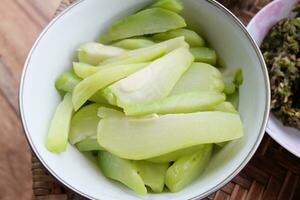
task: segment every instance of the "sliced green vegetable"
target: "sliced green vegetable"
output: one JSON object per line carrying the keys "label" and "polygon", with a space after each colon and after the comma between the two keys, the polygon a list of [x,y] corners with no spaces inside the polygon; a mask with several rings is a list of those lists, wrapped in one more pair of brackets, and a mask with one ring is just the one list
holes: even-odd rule
{"label": "sliced green vegetable", "polygon": [[234,113],[238,113],[234,106],[229,102],[223,102],[215,106],[212,110],[216,111],[229,112]]}
{"label": "sliced green vegetable", "polygon": [[150,6],[151,7],[157,7],[162,8],[175,12],[181,12],[179,11],[183,10],[183,6],[180,0],[157,0],[155,3]]}
{"label": "sliced green vegetable", "polygon": [[121,55],[122,54],[126,51],[125,50],[117,47],[109,46],[104,45],[99,43],[93,42],[89,43],[86,43],[80,46],[80,47],[78,50],[78,58],[80,62],[86,63],[92,65],[97,65],[102,61],[108,58],[109,58]]}
{"label": "sliced green vegetable", "polygon": [[239,92],[238,90],[234,93],[226,96],[227,101],[231,103],[234,107],[236,109],[238,109],[239,99]]}
{"label": "sliced green vegetable", "polygon": [[105,68],[90,76],[81,81],[78,85],[76,85],[73,92],[73,96],[72,98],[74,109],[77,110],[93,95],[98,91],[112,83],[126,77],[131,74],[145,67],[145,64],[137,64],[133,65],[122,65],[110,68]]}
{"label": "sliced green vegetable", "polygon": [[72,117],[73,110],[72,101],[72,97],[70,93],[66,93],[62,101],[57,107],[55,111],[54,115],[51,121],[49,130],[47,138],[47,142],[46,146],[49,151],[57,153],[64,151],[65,151],[67,145],[71,119]]}
{"label": "sliced green vegetable", "polygon": [[70,71],[62,73],[56,80],[55,85],[55,86],[57,90],[67,92],[72,92],[73,88],[81,81],[81,79],[73,73],[75,72]]}
{"label": "sliced green vegetable", "polygon": [[[82,78],[86,78],[91,75],[106,68],[113,67],[120,67],[120,65],[125,65],[125,64],[113,65],[107,64],[109,65],[95,66],[90,65],[83,63],[73,62],[73,67],[74,71],[77,75],[78,76]],[[141,63],[131,64],[126,64],[126,67],[127,66],[131,66],[129,65],[136,66],[138,64],[146,66],[150,63],[142,62]]]}
{"label": "sliced green vegetable", "polygon": [[120,182],[127,186],[131,189],[138,193],[138,194],[143,195],[147,194],[147,190],[141,177],[138,173],[138,171],[136,167],[132,162],[128,160],[122,159],[108,152],[104,151],[100,151],[98,155],[98,162],[101,170],[105,176],[109,178]]}
{"label": "sliced green vegetable", "polygon": [[112,44],[114,46],[126,49],[132,50],[142,48],[144,48],[156,44],[150,40],[146,39],[132,38],[129,39],[125,39]]}
{"label": "sliced green vegetable", "polygon": [[145,161],[134,161],[134,163],[136,166],[139,174],[143,180],[144,184],[148,186],[153,190],[151,191],[158,193],[163,191],[165,179],[165,175],[169,165],[168,163],[153,163]]}
{"label": "sliced green vegetable", "polygon": [[95,73],[95,71],[96,73],[98,69],[99,68],[92,65],[84,63],[78,62],[73,62],[73,69],[76,75],[81,78],[85,78]]}
{"label": "sliced green vegetable", "polygon": [[108,104],[108,103],[105,97],[102,95],[101,90],[99,91],[97,91],[94,95],[89,98],[89,101],[97,103],[101,103]]}
{"label": "sliced green vegetable", "polygon": [[149,102],[150,103],[144,103],[132,104],[124,107],[124,112],[129,116],[137,116],[149,114],[154,113],[160,114],[181,113],[189,113],[193,112],[209,110],[213,108],[217,105],[225,101],[225,95],[218,92],[190,92],[192,93],[187,93],[171,96],[161,99]]}
{"label": "sliced green vegetable", "polygon": [[101,65],[105,65],[109,64],[111,65],[128,64],[144,62],[148,62],[154,60],[171,51],[181,46],[188,46],[183,37],[179,37],[177,38],[171,39],[151,46],[134,50],[129,51],[126,53],[116,57],[109,59],[108,59],[101,63]]}
{"label": "sliced green vegetable", "polygon": [[168,31],[169,30],[181,28],[186,26],[185,20],[179,15],[171,11],[165,9],[157,8],[152,8],[150,9],[143,10],[133,15],[124,18],[115,23],[100,37],[100,41],[104,42],[108,42],[121,39],[129,38],[135,36],[139,36],[156,33]]}
{"label": "sliced green vegetable", "polygon": [[224,88],[224,85],[222,75],[220,71],[216,68],[208,64],[202,63],[193,63],[191,67],[183,75],[179,81],[177,82],[170,95],[174,95],[181,94],[189,92],[210,91],[222,92]]}
{"label": "sliced green vegetable", "polygon": [[199,151],[193,154],[183,157],[178,160],[170,167],[168,169],[166,173],[166,179],[165,179],[167,187],[173,192],[177,192],[181,190],[186,186],[192,182],[199,177],[200,174],[202,173],[210,159],[213,145],[209,143],[206,147]]}
{"label": "sliced green vegetable", "polygon": [[95,66],[84,63],[78,62],[73,62],[73,69],[76,75],[80,77],[81,78],[85,78],[93,74],[98,71],[98,67],[95,67]]}
{"label": "sliced green vegetable", "polygon": [[111,93],[111,91],[109,87],[104,88],[102,91],[101,89],[101,94],[109,104],[116,106],[117,106],[117,100],[113,93]]}
{"label": "sliced green vegetable", "polygon": [[77,112],[74,115],[71,122],[71,126],[69,136],[69,143],[74,144],[83,140],[91,136],[97,135],[97,126],[99,122],[100,118],[97,115],[98,109],[100,105],[95,103],[83,107]]}
{"label": "sliced green vegetable", "polygon": [[198,47],[196,48],[191,48],[190,50],[194,57],[196,62],[201,62],[213,65],[215,66],[217,61],[217,56],[215,51],[209,48],[205,47]]}
{"label": "sliced green vegetable", "polygon": [[216,145],[220,148],[222,148],[228,144],[228,142],[223,142],[221,143],[216,143]]}
{"label": "sliced green vegetable", "polygon": [[89,138],[85,139],[77,143],[76,142],[76,146],[78,150],[83,152],[88,151],[95,151],[104,150],[99,144],[97,140],[98,139],[92,138]]}
{"label": "sliced green vegetable", "polygon": [[172,30],[167,32],[159,33],[152,36],[151,39],[157,42],[159,42],[170,39],[175,38],[180,36],[184,36],[185,40],[189,45],[191,47],[201,47],[205,45],[205,40],[194,31],[187,29],[175,29],[177,30]]}
{"label": "sliced green vegetable", "polygon": [[110,108],[105,107],[101,107],[99,108],[97,113],[98,117],[102,118],[113,117],[124,117],[124,113],[120,111]]}
{"label": "sliced green vegetable", "polygon": [[[56,86],[57,90],[65,92],[72,92],[74,88],[82,79],[80,78],[74,73],[70,71],[71,72],[66,72],[60,75],[55,84],[56,84]],[[89,98],[90,101],[98,103],[107,103],[106,97],[105,97],[101,91],[97,91],[91,98]],[[83,63],[78,63],[79,65],[83,67],[83,66],[88,65]],[[89,69],[85,69],[83,70],[89,71]],[[84,73],[86,72],[81,72]]]}
{"label": "sliced green vegetable", "polygon": [[236,88],[237,90],[241,84],[242,84],[243,80],[242,70],[239,68],[235,68],[237,69],[226,69],[223,73],[225,85],[224,92],[228,95],[230,95],[236,92]]}
{"label": "sliced green vegetable", "polygon": [[190,155],[203,149],[206,145],[196,145],[198,146],[194,146],[183,149],[180,149],[166,154],[159,156],[148,159],[147,160],[151,162],[158,163],[166,163],[173,162],[184,156]]}
{"label": "sliced green vegetable", "polygon": [[166,97],[169,94],[176,83],[180,78],[184,72],[188,69],[193,61],[193,57],[189,51],[186,47],[181,47],[176,49],[168,54],[154,61],[145,68],[115,83],[108,87],[117,100],[117,104],[122,107],[126,107],[126,105],[147,102]]}
{"label": "sliced green vegetable", "polygon": [[98,140],[99,144],[112,153],[120,157],[128,159],[137,160],[147,159],[169,153],[181,149],[201,144],[212,143],[217,143],[231,140],[239,138],[243,135],[242,123],[238,114],[213,111],[214,112],[202,112],[186,114],[171,114],[153,117],[141,118],[120,117],[111,118],[113,117],[103,118],[98,125]]}

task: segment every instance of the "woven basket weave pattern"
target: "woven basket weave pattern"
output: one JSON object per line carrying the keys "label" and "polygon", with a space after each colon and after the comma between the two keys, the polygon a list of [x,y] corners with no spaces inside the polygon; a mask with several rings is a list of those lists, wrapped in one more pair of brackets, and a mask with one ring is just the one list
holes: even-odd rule
{"label": "woven basket weave pattern", "polygon": [[[266,134],[258,150],[255,155],[244,169],[229,183],[221,189],[207,198],[213,200],[238,200],[242,199],[253,200],[263,199],[270,200],[275,199],[290,200],[300,200],[300,160],[288,152],[284,149],[268,136]],[[76,194],[65,187],[52,177],[44,168],[37,159],[33,156],[32,162],[33,182],[33,187],[35,199],[42,200],[68,200],[66,199],[76,200],[85,199]],[[272,0],[218,0],[240,18],[244,24],[247,24],[256,12]],[[63,0],[60,7],[57,11],[57,14],[63,10],[77,0]]]}

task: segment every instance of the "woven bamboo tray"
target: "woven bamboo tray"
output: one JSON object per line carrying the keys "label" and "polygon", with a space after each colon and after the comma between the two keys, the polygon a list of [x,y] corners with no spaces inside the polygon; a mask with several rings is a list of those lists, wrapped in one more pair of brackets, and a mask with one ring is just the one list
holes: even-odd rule
{"label": "woven bamboo tray", "polygon": [[[266,134],[260,146],[255,155],[244,169],[229,183],[221,189],[207,198],[211,200],[238,200],[242,199],[253,200],[263,199],[268,200],[276,199],[289,200],[300,200],[300,159],[294,156],[284,149]],[[76,194],[65,187],[51,176],[33,155],[32,161],[33,183],[34,198],[38,200],[78,200],[85,199]],[[257,11],[272,0],[218,0],[224,5],[234,12],[246,25]],[[63,0],[60,7],[57,12],[58,13],[67,7],[76,0]]]}

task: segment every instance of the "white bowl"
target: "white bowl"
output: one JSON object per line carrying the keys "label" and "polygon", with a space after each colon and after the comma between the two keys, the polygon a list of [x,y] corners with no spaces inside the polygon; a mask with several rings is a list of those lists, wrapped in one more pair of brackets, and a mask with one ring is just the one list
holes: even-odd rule
{"label": "white bowl", "polygon": [[[292,17],[293,15],[292,11],[293,7],[298,0],[275,0],[262,9],[259,13],[258,12],[250,22],[247,28],[250,33],[253,37],[259,46],[272,26],[282,19],[288,17]],[[300,131],[294,128],[288,127],[283,125],[281,121],[279,120],[271,113],[267,127],[267,131],[270,136],[285,148],[292,153],[300,158]]]}
{"label": "white bowl", "polygon": [[20,87],[20,110],[24,128],[29,142],[34,152],[49,172],[66,186],[82,195],[91,199],[153,199],[157,200],[202,198],[217,190],[233,178],[248,162],[256,150],[264,134],[269,108],[269,86],[267,72],[260,51],[242,24],[228,11],[215,1],[207,0],[183,0],[185,8],[184,15],[189,25],[200,32],[207,40],[212,47],[216,49],[226,67],[242,67],[244,75],[244,82],[240,90],[240,100],[239,109],[244,125],[245,135],[242,139],[232,142],[214,156],[203,175],[190,185],[180,192],[176,193],[148,194],[147,196],[141,197],[120,184],[106,179],[91,159],[79,152],[69,144],[66,152],[58,154],[49,153],[45,147],[45,143],[49,122],[56,106],[60,100],[60,96],[53,86],[57,75],[70,68],[71,61],[74,57],[74,53],[79,44],[96,39],[99,34],[113,22],[141,8],[151,1],[147,0],[143,1],[137,0],[87,0],[80,1],[65,11],[52,21],[43,32],[34,45],[26,62]]}

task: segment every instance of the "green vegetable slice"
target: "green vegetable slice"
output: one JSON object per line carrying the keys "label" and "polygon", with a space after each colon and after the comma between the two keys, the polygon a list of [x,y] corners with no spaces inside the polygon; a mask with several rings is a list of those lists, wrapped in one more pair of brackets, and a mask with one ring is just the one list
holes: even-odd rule
{"label": "green vegetable slice", "polygon": [[124,107],[124,112],[129,116],[137,116],[149,114],[154,113],[160,114],[183,113],[189,113],[193,112],[209,110],[213,108],[217,105],[225,101],[225,95],[218,92],[190,92],[192,93],[187,93],[171,96],[161,99],[153,101],[146,103],[132,104]]}
{"label": "green vegetable slice", "polygon": [[185,20],[179,15],[171,11],[165,9],[157,8],[152,8],[143,10],[133,15],[124,18],[115,23],[100,37],[100,41],[104,42],[108,42],[131,37],[135,36],[139,36],[156,33],[168,31],[169,30],[181,28],[186,26]]}
{"label": "green vegetable slice", "polygon": [[190,50],[194,57],[196,62],[201,62],[213,65],[215,66],[217,62],[217,57],[216,52],[212,49],[205,47],[198,47],[196,48],[191,48]]}
{"label": "green vegetable slice", "polygon": [[90,76],[81,81],[80,83],[75,86],[73,93],[72,101],[73,103],[74,109],[77,110],[93,95],[99,90],[100,90],[106,87],[110,84],[121,79],[126,77],[131,74],[145,67],[145,64],[136,64],[134,65],[122,65],[110,68],[105,68]]}
{"label": "green vegetable slice", "polygon": [[203,112],[184,114],[172,114],[142,118],[118,117],[113,117],[103,118],[99,123],[97,136],[99,144],[112,153],[120,157],[128,159],[137,160],[147,159],[169,153],[181,149],[201,144],[212,143],[216,143],[233,140],[241,137],[243,133],[242,123],[238,114],[234,113],[227,113],[215,111],[210,112]]}
{"label": "green vegetable slice", "polygon": [[198,146],[194,146],[182,149],[177,150],[173,152],[172,152],[159,156],[148,159],[146,160],[148,161],[156,163],[168,163],[173,162],[184,156],[190,155],[203,149],[206,145],[196,145]]}
{"label": "green vegetable slice", "polygon": [[234,107],[236,109],[238,109],[239,99],[239,92],[238,90],[234,93],[226,96],[227,101],[231,103]]}
{"label": "green vegetable slice", "polygon": [[239,68],[235,68],[237,69],[226,69],[223,73],[225,85],[224,92],[228,95],[230,95],[236,92],[236,91],[239,87],[242,84],[243,80],[242,70]]}
{"label": "green vegetable slice", "polygon": [[144,184],[150,187],[151,188],[153,192],[159,193],[163,191],[165,180],[165,175],[169,165],[168,163],[153,163],[145,161],[134,161],[134,163],[136,166],[139,174],[143,180]]}
{"label": "green vegetable slice", "polygon": [[[109,65],[98,66],[94,66],[83,63],[73,62],[73,67],[74,71],[77,75],[78,76],[82,78],[87,78],[87,77],[92,75],[93,74],[106,68],[113,67],[120,67],[122,65],[124,66],[125,64],[114,65]],[[139,65],[144,66],[148,65],[150,63],[142,62],[140,63],[130,64],[126,64],[127,65],[126,66],[130,67],[130,65],[135,66],[139,64]]]}
{"label": "green vegetable slice", "polygon": [[142,48],[144,48],[156,44],[150,40],[146,39],[135,38],[131,38],[129,39],[125,39],[112,44],[114,46],[126,49],[132,50]]}
{"label": "green vegetable slice", "polygon": [[102,118],[113,117],[124,117],[124,113],[120,111],[110,108],[105,107],[101,107],[99,108],[97,113],[98,117]]}
{"label": "green vegetable slice", "polygon": [[117,100],[117,104],[122,107],[125,107],[130,104],[140,103],[147,102],[166,97],[171,91],[174,86],[181,76],[190,66],[193,61],[193,57],[189,51],[186,47],[181,47],[176,49],[168,54],[154,61],[145,68],[115,83],[109,87],[111,93],[115,96]]}
{"label": "green vegetable slice", "polygon": [[78,77],[83,78],[83,79],[93,74],[98,71],[99,67],[94,66],[89,64],[78,62],[73,62],[73,69],[75,73]]}
{"label": "green vegetable slice", "polygon": [[178,37],[173,39],[172,39],[159,43],[155,44],[151,46],[134,50],[129,51],[119,56],[109,59],[108,59],[101,63],[101,65],[105,65],[109,64],[111,65],[128,64],[144,62],[146,62],[154,60],[171,51],[181,46],[188,46],[183,37]]}
{"label": "green vegetable slice", "polygon": [[195,180],[202,173],[210,159],[212,153],[212,149],[213,145],[209,143],[206,147],[199,151],[193,154],[183,157],[179,159],[170,167],[168,169],[166,173],[166,184],[169,189],[173,192],[177,192],[181,190],[186,186]]}
{"label": "green vegetable slice", "polygon": [[[82,79],[80,78],[75,74],[71,71],[70,72],[66,72],[60,75],[56,81],[55,85],[56,85],[57,90],[64,92],[68,92],[72,93],[72,92],[74,88]],[[89,98],[90,101],[98,103],[107,103],[106,97],[104,96],[103,95],[102,91],[97,91],[93,96]],[[81,63],[78,65],[84,66],[88,64],[86,64]],[[89,71],[89,69],[85,69],[83,70]],[[86,72],[81,72],[84,73]],[[90,66],[89,64],[88,66]]]}
{"label": "green vegetable slice", "polygon": [[185,72],[181,78],[176,84],[173,89],[170,95],[174,95],[181,94],[189,92],[210,91],[222,92],[224,88],[223,78],[221,72],[216,68],[208,64],[202,63],[193,63],[189,69]]}
{"label": "green vegetable slice", "polygon": [[215,106],[212,110],[216,111],[229,112],[234,113],[238,113],[234,106],[229,102],[223,102]]}
{"label": "green vegetable slice", "polygon": [[69,143],[74,144],[83,140],[91,136],[97,135],[97,126],[99,122],[100,118],[97,115],[98,109],[100,105],[95,103],[83,107],[77,112],[74,115],[71,122],[71,126],[69,136]]}
{"label": "green vegetable slice", "polygon": [[55,85],[55,86],[57,90],[67,92],[72,92],[73,88],[81,81],[81,79],[73,73],[75,72],[70,71],[62,73],[56,80]]}
{"label": "green vegetable slice", "polygon": [[117,47],[109,46],[104,45],[99,43],[93,42],[89,42],[91,43],[86,43],[80,46],[80,47],[78,50],[78,58],[80,62],[86,63],[92,65],[97,65],[102,61],[108,58],[109,58],[121,55],[121,54],[125,53],[125,50]]}
{"label": "green vegetable slice", "polygon": [[159,42],[177,37],[182,36],[184,37],[186,42],[188,43],[190,47],[200,47],[205,46],[205,42],[203,38],[200,36],[194,31],[187,29],[175,29],[177,30],[172,30],[167,32],[159,33],[152,36],[151,39],[157,42]]}
{"label": "green vegetable slice", "polygon": [[109,178],[118,181],[122,183],[134,191],[141,195],[143,195],[147,194],[147,190],[141,177],[138,173],[138,171],[136,167],[132,162],[128,160],[122,159],[108,152],[104,151],[100,151],[98,155],[98,160],[99,166],[104,175]]}
{"label": "green vegetable slice", "polygon": [[78,150],[83,152],[88,151],[95,151],[104,150],[99,144],[97,140],[98,139],[92,138],[89,138],[85,139],[77,143],[76,142],[76,146]]}
{"label": "green vegetable slice", "polygon": [[216,143],[217,147],[221,148],[225,147],[228,143],[229,142],[223,142],[221,143]]}
{"label": "green vegetable slice", "polygon": [[151,7],[157,7],[162,8],[175,12],[181,12],[179,11],[183,10],[183,6],[180,0],[157,0],[155,3],[150,6]]}
{"label": "green vegetable slice", "polygon": [[72,97],[70,93],[66,93],[62,101],[57,107],[55,111],[54,115],[51,121],[49,131],[48,130],[47,142],[46,146],[49,151],[57,153],[64,151],[65,151],[67,145],[71,119],[73,111],[72,101]]}

